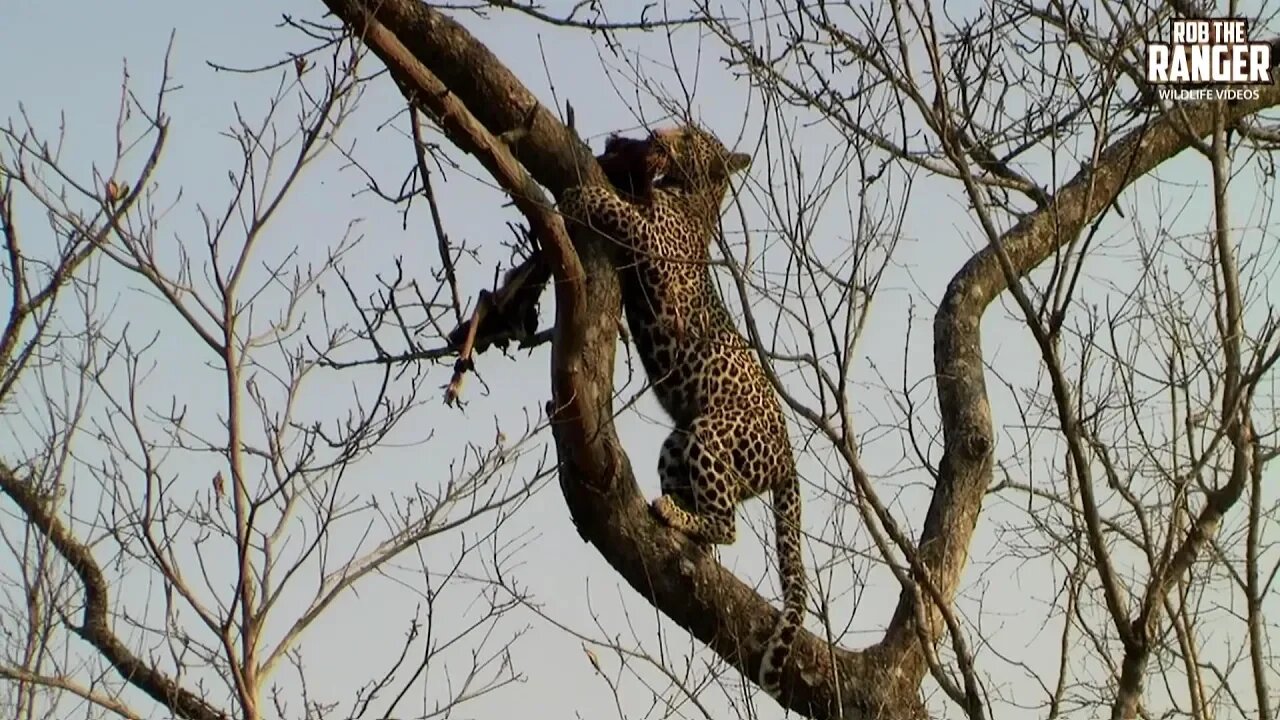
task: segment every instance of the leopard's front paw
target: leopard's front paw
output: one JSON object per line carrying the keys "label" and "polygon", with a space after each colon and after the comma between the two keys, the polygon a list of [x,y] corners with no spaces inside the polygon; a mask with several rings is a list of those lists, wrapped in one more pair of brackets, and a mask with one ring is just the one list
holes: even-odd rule
{"label": "leopard's front paw", "polygon": [[669,527],[679,529],[683,524],[680,522],[682,510],[670,495],[661,495],[652,501],[650,507],[652,511],[661,522]]}

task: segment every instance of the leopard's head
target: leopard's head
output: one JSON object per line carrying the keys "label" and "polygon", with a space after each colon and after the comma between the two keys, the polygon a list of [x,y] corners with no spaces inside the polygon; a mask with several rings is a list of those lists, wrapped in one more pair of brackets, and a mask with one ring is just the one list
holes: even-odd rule
{"label": "leopard's head", "polygon": [[730,177],[750,166],[751,158],[750,154],[728,151],[714,135],[693,124],[654,130],[650,135],[651,161],[659,175],[655,183],[659,187],[677,188],[693,194],[709,193],[719,202],[727,190]]}

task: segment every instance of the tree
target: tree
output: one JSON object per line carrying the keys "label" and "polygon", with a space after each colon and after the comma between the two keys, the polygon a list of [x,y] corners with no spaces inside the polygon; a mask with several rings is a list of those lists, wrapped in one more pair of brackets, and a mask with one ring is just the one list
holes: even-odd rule
{"label": "tree", "polygon": [[[341,352],[358,337],[339,312],[343,265],[366,244],[351,222],[335,225],[318,252],[277,243],[297,217],[284,207],[315,165],[343,151],[337,138],[362,94],[355,45],[340,41],[314,57],[283,65],[257,119],[246,108],[223,137],[239,150],[223,190],[209,192],[197,207],[198,240],[167,216],[182,196],[157,173],[170,135],[169,107],[175,84],[165,71],[150,101],[126,81],[121,87],[113,163],[79,175],[63,153],[67,141],[23,116],[1,130],[0,211],[9,304],[0,347],[0,391],[7,418],[0,482],[11,515],[1,526],[7,552],[4,653],[5,707],[16,717],[148,717],[153,707],[183,718],[364,716],[426,702],[410,693],[428,682],[434,712],[448,712],[515,680],[508,643],[523,631],[502,620],[523,598],[483,574],[501,576],[510,550],[505,521],[553,471],[530,452],[529,435],[497,436],[491,445],[467,447],[432,472],[434,483],[362,493],[358,485],[378,476],[378,456],[394,455],[393,442],[420,452],[433,448],[432,430],[403,422],[422,406],[422,373],[399,379],[391,366],[345,375],[347,389],[325,377],[324,358]],[[401,582],[415,590],[396,604],[399,645],[365,669],[340,705],[309,673],[300,647],[356,592],[377,593]],[[346,417],[328,416],[320,403],[335,396],[350,408]],[[145,294],[144,301],[117,294],[122,285]],[[450,668],[452,687],[439,681],[442,666]]]}
{"label": "tree", "polygon": [[[582,107],[562,121],[475,34],[499,11],[574,33],[595,32],[625,64],[630,33],[645,30],[677,39],[698,31],[752,91],[753,179],[727,213],[725,286],[794,418],[808,480],[817,625],[799,641],[780,703],[807,718],[906,717],[921,713],[978,717],[1031,709],[1043,716],[1272,716],[1275,681],[1267,615],[1275,575],[1275,495],[1263,481],[1276,454],[1274,366],[1280,352],[1265,211],[1233,211],[1240,198],[1268,200],[1272,131],[1261,115],[1280,100],[1276,83],[1239,102],[1169,103],[1141,78],[1141,48],[1173,15],[1197,15],[1180,4],[1106,7],[1097,18],[1078,5],[1001,2],[939,18],[931,5],[721,9],[698,4],[617,20],[494,1],[465,13],[401,0],[325,0],[347,30],[301,23],[329,55],[324,94],[305,94],[304,148],[322,145],[356,87],[354,47],[370,48],[409,103],[416,190],[386,198],[436,197],[430,179],[458,158],[433,141],[418,112],[455,148],[469,154],[515,203],[537,244],[507,285],[549,273],[556,303],[552,332],[516,332],[525,345],[551,338],[549,416],[557,464],[510,472],[508,440],[479,459],[465,482],[466,522],[514,504],[553,470],[577,531],[633,590],[729,665],[751,678],[777,610],[737,573],[652,520],[614,422],[618,284],[600,240],[567,235],[551,198],[603,172],[573,129]],[[287,381],[274,399],[250,387],[232,352],[235,322],[251,317],[225,296],[238,284],[216,279],[208,310],[184,303],[191,272],[158,270],[142,223],[126,232],[146,176],[127,181],[113,170],[90,193],[93,211],[54,211],[67,246],[40,287],[90,289],[90,258],[145,278],[222,357],[229,417],[252,399],[267,439],[289,427],[297,438],[241,447],[236,421],[203,445],[226,459],[236,520],[223,531],[237,551],[235,595],[246,608],[265,586],[266,557],[240,518],[271,512],[283,482],[255,485],[238,462],[290,468],[282,448],[303,447],[309,464],[283,476],[310,497],[332,491],[309,473],[340,472],[366,453],[383,453],[414,401],[376,402],[341,435],[275,420],[279,408],[295,408]],[[301,331],[330,341],[307,349],[274,327],[269,336],[301,378],[309,366],[371,370],[381,394],[397,374],[466,346],[458,254],[432,202],[441,277],[432,283],[392,278],[346,332]],[[6,462],[2,488],[43,544],[18,567],[72,570],[79,583],[26,580],[27,596],[101,597],[72,544],[62,543],[46,498],[68,472],[30,459],[67,456],[73,422],[59,419],[41,450]],[[899,268],[911,213],[954,197],[980,240],[967,251],[949,238],[962,232],[921,223],[934,260],[949,260],[928,338],[933,367],[920,367],[914,307],[872,302],[907,276]],[[5,378],[40,378],[69,342],[86,357],[136,358],[138,350],[92,329],[99,311],[87,305],[74,332],[56,333],[43,318],[58,296],[33,289],[14,296],[15,339],[5,345]],[[201,656],[223,669],[240,715],[262,716],[258,629],[266,620],[235,610],[194,620],[224,636]],[[99,657],[181,717],[223,716],[147,679],[160,661],[118,662],[114,644],[94,642],[95,623],[72,623],[44,612],[50,629],[77,628]],[[448,497],[421,501],[388,531],[388,549],[416,548],[425,531],[454,532],[437,510]],[[877,311],[897,324],[902,365],[891,373],[860,362]],[[685,700],[699,704],[698,679],[718,682],[721,700],[734,701],[717,669],[694,674],[673,657],[649,656]],[[199,535],[153,543],[132,554],[181,595],[169,547],[199,548]],[[8,669],[20,699],[71,684],[62,671],[24,663]],[[174,522],[182,510],[119,502],[120,489],[103,506],[139,508],[103,525],[133,529]],[[16,160],[3,166],[14,187],[57,203]],[[592,642],[625,663],[639,656],[606,625]],[[508,572],[489,573],[492,615],[513,595]],[[55,173],[57,157],[13,130],[8,136]],[[989,625],[1009,608],[1032,614],[1010,633]],[[656,64],[633,64],[635,87],[652,89]],[[810,123],[828,128],[834,151],[814,150]],[[991,337],[1032,351],[1011,360],[992,351]],[[1203,186],[1181,189],[1158,173],[1173,167]],[[305,279],[287,285],[285,308],[316,283]],[[883,618],[849,619],[889,595]],[[844,238],[823,240],[832,216],[845,218]],[[179,659],[161,680],[190,687]],[[700,73],[672,49],[676,78]],[[246,159],[265,147],[261,133],[246,133]],[[19,288],[26,255],[12,252],[9,267]],[[132,463],[167,488],[145,453]],[[469,363],[459,363],[449,390],[457,397]],[[117,468],[129,448],[103,441]],[[353,301],[363,297],[345,271],[341,285]],[[258,220],[273,203],[259,199],[246,215]],[[115,392],[140,387],[137,373],[127,373]],[[521,363],[483,354],[478,367]],[[375,547],[370,573],[390,560]],[[845,527],[847,509],[857,509],[858,528]],[[1015,586],[1021,564],[1039,569]],[[999,594],[981,594],[992,573]],[[1007,297],[1005,318],[988,312]],[[1174,218],[1178,202],[1198,210]],[[114,529],[118,548],[136,547]],[[137,417],[122,400],[115,415]]]}

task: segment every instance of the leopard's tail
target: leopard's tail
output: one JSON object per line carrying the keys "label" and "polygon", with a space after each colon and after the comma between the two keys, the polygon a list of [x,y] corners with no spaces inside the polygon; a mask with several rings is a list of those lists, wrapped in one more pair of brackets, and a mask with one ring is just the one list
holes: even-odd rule
{"label": "leopard's tail", "polygon": [[760,666],[758,681],[760,687],[776,699],[779,695],[782,675],[797,635],[802,630],[806,600],[806,577],[802,549],[801,514],[801,497],[797,478],[791,477],[789,481],[772,490],[772,501],[775,524],[776,550],[783,601],[782,613],[765,647]]}

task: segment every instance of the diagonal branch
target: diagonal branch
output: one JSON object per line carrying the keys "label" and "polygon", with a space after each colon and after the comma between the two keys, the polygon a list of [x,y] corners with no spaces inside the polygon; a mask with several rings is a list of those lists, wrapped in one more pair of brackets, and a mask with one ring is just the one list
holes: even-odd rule
{"label": "diagonal branch", "polygon": [[73,629],[80,637],[97,649],[126,681],[181,717],[190,720],[229,720],[229,716],[208,703],[202,698],[183,688],[171,678],[134,654],[113,632],[109,617],[109,586],[90,549],[75,539],[59,519],[51,511],[46,499],[5,465],[0,464],[0,491],[13,500],[29,523],[48,540],[79,577],[84,589],[84,608],[82,626]]}
{"label": "diagonal branch", "polygon": [[[515,157],[528,169],[530,174],[556,195],[582,181],[601,181],[604,177],[588,147],[529,92],[486,46],[479,42],[458,23],[428,5],[410,0],[324,0],[326,6],[347,24],[387,66],[403,91],[427,92],[415,84],[410,66],[415,63],[430,71],[451,93],[455,94],[487,131],[509,144]],[[382,44],[384,30],[397,38],[397,47]]]}

